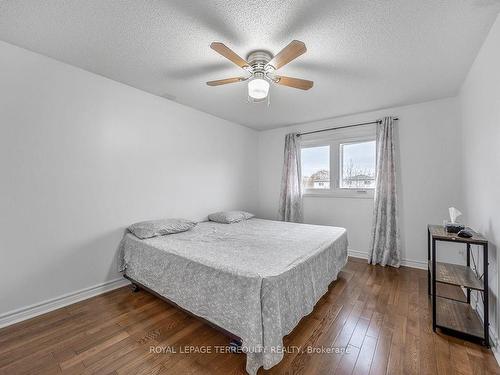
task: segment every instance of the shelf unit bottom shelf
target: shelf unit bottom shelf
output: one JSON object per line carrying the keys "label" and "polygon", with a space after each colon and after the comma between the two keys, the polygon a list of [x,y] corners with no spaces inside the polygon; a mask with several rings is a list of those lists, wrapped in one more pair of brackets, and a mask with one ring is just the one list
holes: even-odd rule
{"label": "shelf unit bottom shelf", "polygon": [[468,304],[436,296],[436,324],[441,327],[459,331],[475,337],[483,339],[484,337],[484,329],[478,315],[474,309]]}

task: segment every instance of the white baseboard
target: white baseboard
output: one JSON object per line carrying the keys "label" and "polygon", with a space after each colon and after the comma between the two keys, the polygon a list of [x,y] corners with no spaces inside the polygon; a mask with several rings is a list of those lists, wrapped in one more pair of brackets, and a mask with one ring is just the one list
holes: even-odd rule
{"label": "white baseboard", "polygon": [[25,307],[7,312],[0,315],[0,328],[20,322],[28,319],[57,309],[104,293],[124,286],[130,283],[129,281],[123,278],[118,278],[100,284],[73,292],[35,304]]}
{"label": "white baseboard", "polygon": [[368,259],[368,254],[365,252],[363,252],[351,249],[348,249],[348,256],[352,256],[352,257],[364,259]]}
{"label": "white baseboard", "polygon": [[402,259],[401,264],[401,266],[405,266],[407,267],[419,269],[426,270],[428,269],[428,265],[427,261],[421,261],[405,259]]}
{"label": "white baseboard", "polygon": [[[408,259],[402,259],[401,262],[401,266],[404,266],[412,268],[421,269],[427,270],[427,262],[425,261],[410,260]],[[365,259],[368,259],[368,255],[366,252],[358,251],[359,250],[348,249],[348,255],[353,257]]]}

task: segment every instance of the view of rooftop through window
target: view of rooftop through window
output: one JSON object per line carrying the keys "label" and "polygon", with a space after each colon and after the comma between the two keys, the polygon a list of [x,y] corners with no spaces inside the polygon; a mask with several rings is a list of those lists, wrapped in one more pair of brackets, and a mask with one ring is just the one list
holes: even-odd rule
{"label": "view of rooftop through window", "polygon": [[301,152],[302,184],[305,189],[330,189],[330,146],[319,146],[317,147],[302,148]]}
{"label": "view of rooftop through window", "polygon": [[342,168],[340,182],[340,188],[368,189],[375,188],[376,147],[376,141],[368,141],[366,142],[348,143],[340,145],[340,149]]}

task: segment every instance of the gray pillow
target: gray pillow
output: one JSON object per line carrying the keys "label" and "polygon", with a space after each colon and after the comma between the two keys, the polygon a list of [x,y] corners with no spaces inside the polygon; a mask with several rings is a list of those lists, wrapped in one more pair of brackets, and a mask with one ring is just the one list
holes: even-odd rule
{"label": "gray pillow", "polygon": [[243,211],[223,211],[221,212],[213,213],[208,215],[208,219],[215,222],[229,224],[238,222],[252,218],[254,215],[250,213]]}
{"label": "gray pillow", "polygon": [[196,226],[197,223],[183,219],[177,219],[165,219],[146,221],[135,223],[129,226],[127,229],[137,237],[141,239],[151,238],[153,237],[165,235],[178,233],[186,231]]}

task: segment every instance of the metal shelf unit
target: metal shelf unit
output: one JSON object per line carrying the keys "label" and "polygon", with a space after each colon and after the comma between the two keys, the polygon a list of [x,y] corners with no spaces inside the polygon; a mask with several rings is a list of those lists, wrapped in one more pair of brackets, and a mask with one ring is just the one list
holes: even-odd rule
{"label": "metal shelf unit", "polygon": [[[433,332],[438,328],[451,335],[478,342],[489,348],[489,319],[488,276],[488,241],[480,234],[475,232],[472,238],[462,238],[453,233],[448,233],[442,225],[428,225],[428,292],[432,299],[432,314]],[[466,244],[467,252],[466,266],[436,261],[436,241],[442,241]],[[471,258],[471,245],[478,245],[483,247],[483,266],[484,274],[479,278],[470,266]],[[471,300],[471,290],[477,291],[483,295],[483,323],[477,313],[470,304]],[[438,295],[437,290],[437,284],[447,285],[448,295]],[[460,294],[466,298],[460,298]]]}

